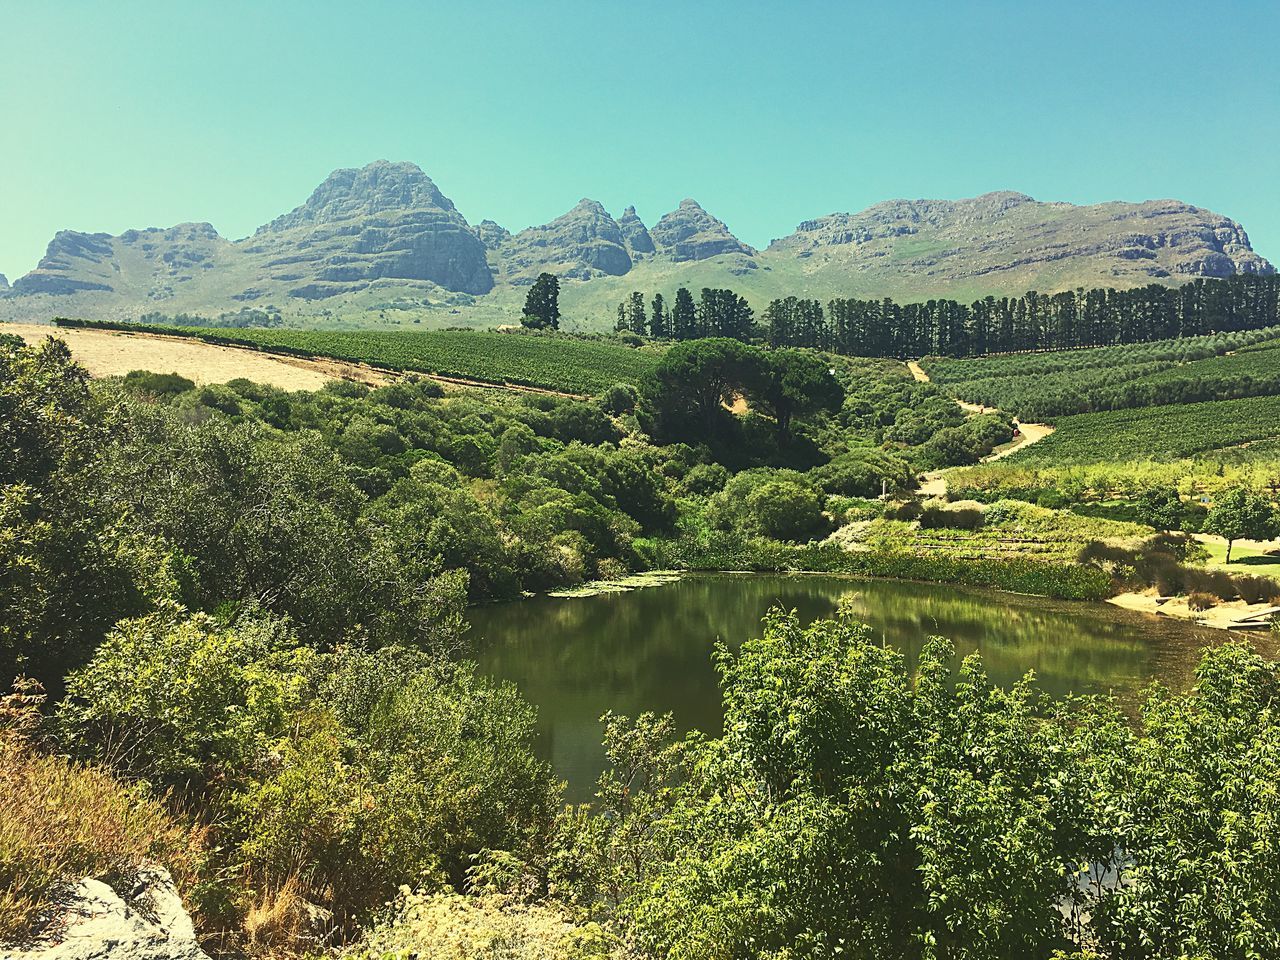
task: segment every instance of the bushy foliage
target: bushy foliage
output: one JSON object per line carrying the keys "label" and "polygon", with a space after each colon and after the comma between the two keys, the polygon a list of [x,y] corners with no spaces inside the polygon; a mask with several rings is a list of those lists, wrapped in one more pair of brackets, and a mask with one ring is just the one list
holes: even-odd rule
{"label": "bushy foliage", "polygon": [[296,636],[279,620],[245,618],[231,625],[204,614],[189,615],[179,607],[169,605],[150,615],[120,623],[97,650],[91,662],[68,678],[67,697],[60,706],[59,718],[65,738],[80,745],[83,753],[126,777],[200,792],[207,782],[240,775],[277,740],[302,701],[310,651],[298,647]]}
{"label": "bushy foliage", "polygon": [[909,463],[902,457],[872,448],[860,448],[840,455],[812,471],[812,475],[825,493],[856,497],[877,497],[886,489],[891,492],[906,491],[915,485],[914,472]]}
{"label": "bushy foliage", "polygon": [[408,894],[400,898],[389,912],[346,956],[352,960],[378,960],[390,956],[448,957],[452,960],[602,960],[621,955],[611,937],[596,923],[575,924],[553,905],[521,902],[518,898],[500,895],[465,896],[453,893]]}
{"label": "bushy foliage", "polygon": [[746,536],[796,542],[810,539],[829,531],[830,524],[822,511],[822,497],[805,476],[794,471],[759,470],[742,472],[734,476],[711,501],[708,512],[712,523],[721,529],[732,530]]}
{"label": "bushy foliage", "polygon": [[163,374],[142,370],[136,370],[128,373],[124,378],[123,383],[126,388],[137,393],[163,397],[169,397],[194,389],[195,385],[193,381],[176,373]]}
{"label": "bushy foliage", "polygon": [[[778,611],[766,620],[762,637],[718,658],[725,701],[725,734],[715,741],[678,743],[654,718],[610,725],[616,768],[601,780],[602,814],[575,829],[578,897],[616,902],[643,955],[726,958],[856,956],[915,958],[1016,956],[1041,959],[1092,946],[1113,957],[1266,956],[1276,947],[1276,861],[1269,851],[1275,827],[1269,786],[1280,758],[1271,748],[1277,669],[1235,644],[1205,653],[1195,692],[1180,698],[1156,689],[1134,729],[1113,705],[1096,700],[1055,705],[1028,679],[1005,691],[991,685],[976,655],[957,664],[951,644],[934,638],[922,652],[914,680],[901,654],[883,647],[867,627],[842,620],[803,625]],[[611,799],[614,780],[639,785],[620,802]],[[1230,904],[1201,880],[1222,876]]]}
{"label": "bushy foliage", "polygon": [[532,857],[542,849],[559,793],[547,767],[533,754],[534,714],[512,687],[477,676],[471,667],[443,662],[418,648],[389,647],[374,651],[348,647],[326,655],[302,646],[285,623],[260,616],[227,623],[171,608],[119,626],[84,669],[72,675],[58,718],[63,741],[123,779],[172,788],[220,828],[221,857],[269,891],[295,882],[346,918],[363,916],[402,885],[461,883],[473,856],[490,848]]}

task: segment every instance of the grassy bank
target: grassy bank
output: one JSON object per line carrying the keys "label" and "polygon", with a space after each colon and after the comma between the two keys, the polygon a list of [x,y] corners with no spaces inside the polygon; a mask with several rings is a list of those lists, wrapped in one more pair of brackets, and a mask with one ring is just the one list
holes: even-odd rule
{"label": "grassy bank", "polygon": [[637,545],[652,566],[700,571],[731,570],[832,573],[980,586],[1059,599],[1100,600],[1109,596],[1113,589],[1111,576],[1098,567],[1073,563],[1046,562],[1023,559],[969,558],[888,550],[851,552],[829,542],[794,545],[762,540],[743,540],[730,536],[692,539],[639,541]]}

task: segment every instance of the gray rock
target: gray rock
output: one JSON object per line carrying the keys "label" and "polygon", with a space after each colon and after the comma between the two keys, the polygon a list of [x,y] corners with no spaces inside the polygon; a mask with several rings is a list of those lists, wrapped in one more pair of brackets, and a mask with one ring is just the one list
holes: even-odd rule
{"label": "gray rock", "polygon": [[676,261],[702,260],[725,254],[742,254],[748,257],[754,256],[756,251],[733,236],[725,224],[704,210],[694,199],[681,200],[678,209],[663,216],[649,233],[659,250]]}
{"label": "gray rock", "polygon": [[545,271],[564,277],[587,279],[602,275],[618,276],[628,272],[633,265],[619,225],[599,202],[584,198],[571,210],[547,224],[526,229],[512,236],[500,249],[506,275],[509,279],[530,277]]}
{"label": "gray rock", "polygon": [[112,236],[104,233],[87,234],[76,231],[59,231],[50,242],[36,269],[16,281],[13,288],[17,294],[45,293],[59,295],[88,290],[110,291],[112,286],[98,278],[102,265],[108,262],[113,255]]}
{"label": "gray rock", "polygon": [[474,226],[474,231],[487,249],[494,249],[499,247],[511,238],[511,232],[494,221],[488,219],[484,219]]}
{"label": "gray rock", "polygon": [[0,273],[0,290],[9,290],[9,283],[7,278],[4,274]]}
{"label": "gray rock", "polygon": [[927,275],[931,280],[951,282],[1001,274],[1025,274],[1030,285],[1039,269],[1053,266],[1056,288],[1110,284],[1126,286],[1172,276],[1224,277],[1239,273],[1273,274],[1275,267],[1253,252],[1240,225],[1220,215],[1173,200],[1085,205],[1038,202],[1025,194],[1003,191],[963,200],[897,200],[876,204],[857,214],[837,213],[801,223],[794,234],[771,243],[767,253],[822,259],[825,270],[857,271],[867,276],[889,269],[903,275]]}
{"label": "gray rock", "polygon": [[303,205],[259,228],[245,252],[267,256],[272,263],[287,261],[309,267],[316,281],[356,284],[382,278],[430,281],[449,290],[477,294],[487,293],[494,285],[483,242],[434,182],[414,164],[378,161],[363,168],[337,170],[326,179]]}
{"label": "gray rock", "polygon": [[87,878],[77,884],[54,922],[51,932],[41,941],[4,954],[7,960],[176,960],[209,960],[196,941],[193,925],[169,874],[164,868],[156,866],[141,869],[136,882],[123,895],[101,881]]}
{"label": "gray rock", "polygon": [[648,229],[636,213],[634,206],[628,206],[618,220],[618,226],[624,242],[633,260],[648,255],[655,253],[656,248]]}

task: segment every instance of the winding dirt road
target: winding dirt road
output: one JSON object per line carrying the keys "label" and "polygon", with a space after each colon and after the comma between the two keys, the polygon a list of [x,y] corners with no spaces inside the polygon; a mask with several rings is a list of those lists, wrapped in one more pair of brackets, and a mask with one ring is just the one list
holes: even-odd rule
{"label": "winding dirt road", "polygon": [[[1014,425],[1019,434],[1012,442],[997,447],[979,462],[986,463],[1001,459],[1052,434],[1055,428],[1051,425],[1038,423],[1024,423],[1015,419]],[[946,476],[955,467],[926,472],[918,489],[920,494],[927,497],[945,497],[947,491]],[[930,378],[917,361],[911,360],[906,364],[914,379],[920,382],[930,382]],[[955,399],[956,403],[969,414],[993,413],[995,409]]]}

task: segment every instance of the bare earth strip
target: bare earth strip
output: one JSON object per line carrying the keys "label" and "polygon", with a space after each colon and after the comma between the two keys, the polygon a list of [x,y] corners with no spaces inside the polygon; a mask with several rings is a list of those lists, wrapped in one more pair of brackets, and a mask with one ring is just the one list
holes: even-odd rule
{"label": "bare earth strip", "polygon": [[[213,344],[192,338],[159,334],[88,329],[37,324],[0,323],[0,333],[11,333],[33,344],[52,334],[67,342],[75,359],[95,377],[120,376],[134,370],[179,374],[200,385],[242,378],[288,390],[314,390],[333,380],[342,379],[377,386],[399,379],[399,373],[359,363],[318,356],[300,357],[222,344]],[[580,399],[582,395],[521,384],[492,382],[440,374],[419,373],[415,375],[441,383],[445,388],[494,389]]]}
{"label": "bare earth strip", "polygon": [[243,378],[289,390],[314,390],[335,379],[368,379],[364,376],[353,377],[344,364],[278,357],[250,350],[219,346],[185,338],[134,334],[112,331],[54,327],[46,325],[0,323],[0,332],[14,334],[33,344],[51,335],[66,341],[75,359],[95,377],[119,376],[134,370],[147,370],[158,373],[177,373],[201,385]]}

